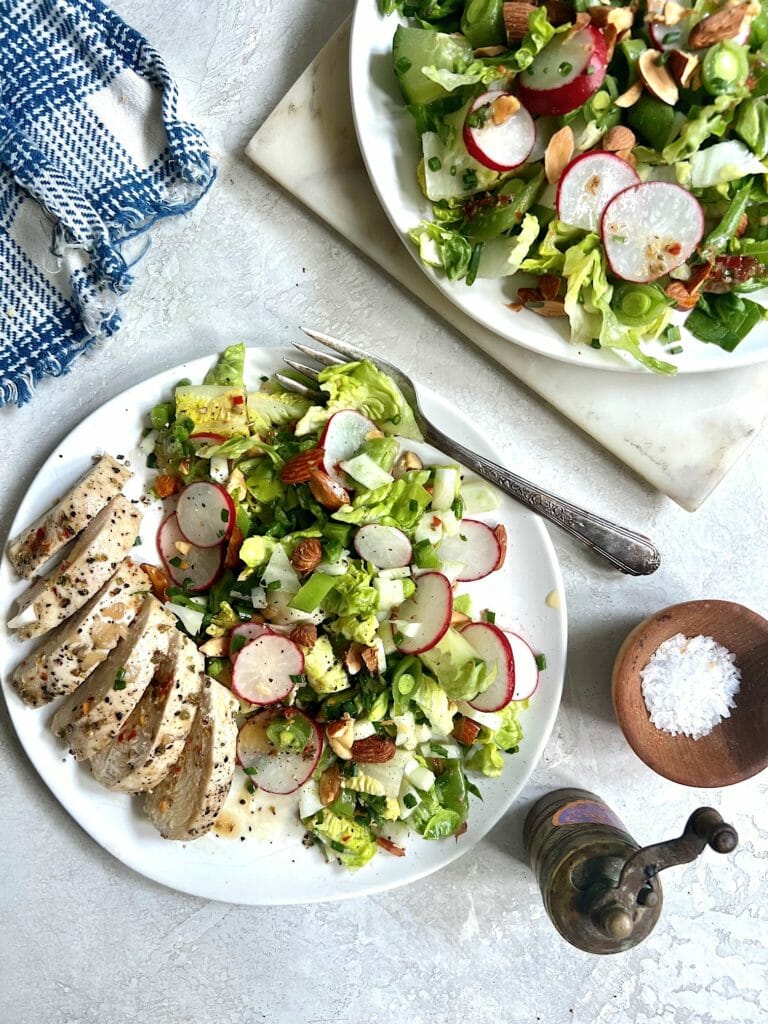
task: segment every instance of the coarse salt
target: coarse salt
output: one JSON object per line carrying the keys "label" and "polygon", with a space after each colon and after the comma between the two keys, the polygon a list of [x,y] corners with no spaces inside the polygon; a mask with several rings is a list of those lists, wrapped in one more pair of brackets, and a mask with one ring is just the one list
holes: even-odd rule
{"label": "coarse salt", "polygon": [[735,664],[735,656],[711,637],[701,635],[689,638],[679,633],[664,642],[658,647],[641,673],[642,693],[652,724],[657,728],[673,735],[684,734],[696,740],[708,735],[721,720],[730,716],[741,681],[740,671]]}

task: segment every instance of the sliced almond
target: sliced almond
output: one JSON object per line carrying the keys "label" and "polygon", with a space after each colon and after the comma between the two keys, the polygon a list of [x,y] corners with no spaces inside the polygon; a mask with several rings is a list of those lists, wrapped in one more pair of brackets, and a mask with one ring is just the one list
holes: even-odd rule
{"label": "sliced almond", "polygon": [[667,66],[679,86],[684,88],[688,86],[694,73],[700,64],[700,58],[693,54],[684,52],[680,50],[674,49],[669,51],[669,55],[667,61]]}
{"label": "sliced almond", "polygon": [[491,105],[491,118],[494,125],[499,126],[505,124],[516,113],[520,110],[520,101],[514,96],[505,94],[494,100]]}
{"label": "sliced almond", "polygon": [[558,297],[562,283],[561,277],[551,274],[544,274],[538,278],[538,289],[541,295],[545,299],[554,299]]}
{"label": "sliced almond", "polygon": [[227,655],[229,648],[229,641],[228,637],[217,637],[209,640],[200,646],[200,652],[209,657],[221,658]]}
{"label": "sliced almond", "polygon": [[616,106],[625,109],[631,108],[638,102],[643,92],[644,86],[642,80],[638,79],[623,93],[614,101]]}
{"label": "sliced almond", "polygon": [[638,61],[638,69],[641,78],[650,93],[658,99],[672,107],[678,102],[679,94],[678,88],[666,66],[658,63],[661,54],[657,50],[649,50],[643,52]]}
{"label": "sliced almond", "polygon": [[591,6],[587,12],[593,25],[603,29],[609,24],[616,28],[617,34],[632,28],[635,12],[632,7],[613,7]]}
{"label": "sliced almond", "polygon": [[464,625],[471,621],[470,616],[454,609],[451,616],[451,626],[460,625]]}
{"label": "sliced almond", "polygon": [[663,9],[663,23],[668,26],[677,25],[684,17],[688,15],[689,10],[674,0],[667,0]]}
{"label": "sliced almond", "polygon": [[688,40],[688,47],[692,50],[704,49],[724,40],[733,38],[738,34],[747,13],[747,4],[741,4],[736,7],[722,9],[699,22],[691,31]]}
{"label": "sliced almond", "polygon": [[555,133],[550,140],[545,153],[544,163],[546,177],[549,184],[555,184],[559,179],[566,166],[570,163],[574,153],[575,143],[573,132],[570,126],[566,125]]}
{"label": "sliced almond", "polygon": [[534,5],[516,0],[512,2],[505,2],[503,6],[503,16],[507,40],[510,44],[522,40],[528,31],[528,16],[535,11]]}
{"label": "sliced almond", "polygon": [[637,167],[637,160],[631,149],[624,149],[616,151],[615,155],[633,167]]}
{"label": "sliced almond", "polygon": [[585,12],[580,12],[575,15],[572,26],[566,33],[564,39],[572,38],[571,37],[588,26],[591,22],[590,16]]}
{"label": "sliced almond", "polygon": [[602,32],[605,41],[606,51],[606,60],[610,63],[613,57],[614,52],[618,36],[618,32],[614,24],[607,24]]}
{"label": "sliced almond", "polygon": [[601,144],[601,148],[608,152],[617,152],[623,150],[631,150],[636,144],[636,138],[632,130],[620,124],[609,129],[603,137]]}
{"label": "sliced almond", "polygon": [[487,46],[478,48],[473,51],[473,55],[478,58],[492,58],[500,55],[508,51],[508,47],[500,45],[495,45],[493,46]]}
{"label": "sliced almond", "polygon": [[326,727],[326,734],[329,744],[338,757],[344,760],[349,760],[352,755],[352,748],[354,740],[354,719],[348,718],[329,723]]}
{"label": "sliced almond", "polygon": [[538,315],[547,318],[565,317],[566,314],[563,300],[544,300],[534,303],[527,303],[526,308]]}

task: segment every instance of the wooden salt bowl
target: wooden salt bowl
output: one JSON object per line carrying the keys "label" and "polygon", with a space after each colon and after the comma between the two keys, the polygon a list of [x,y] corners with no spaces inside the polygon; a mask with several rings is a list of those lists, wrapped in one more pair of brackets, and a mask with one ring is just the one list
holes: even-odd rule
{"label": "wooden salt bowl", "polygon": [[[753,776],[768,766],[768,621],[744,606],[729,601],[701,600],[673,605],[645,619],[627,636],[615,660],[612,677],[612,694],[615,713],[624,735],[634,751],[648,767],[668,779],[688,786],[710,788],[728,786]],[[730,717],[722,720],[708,735],[698,740],[661,731],[651,724],[641,691],[641,673],[660,644],[679,632],[689,638],[699,635],[711,636],[735,655],[735,662],[741,673],[741,684]]]}

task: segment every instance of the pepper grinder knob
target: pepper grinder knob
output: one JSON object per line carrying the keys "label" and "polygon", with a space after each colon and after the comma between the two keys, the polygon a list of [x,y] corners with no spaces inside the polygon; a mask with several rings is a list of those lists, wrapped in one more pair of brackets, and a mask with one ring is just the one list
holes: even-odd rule
{"label": "pepper grinder knob", "polygon": [[695,833],[703,839],[714,851],[724,854],[732,852],[738,844],[738,834],[731,824],[726,823],[715,809],[707,807],[698,809],[693,816],[692,826]]}
{"label": "pepper grinder knob", "polygon": [[614,903],[604,908],[599,917],[599,924],[603,931],[612,938],[619,940],[627,939],[633,932],[633,918],[626,908]]}

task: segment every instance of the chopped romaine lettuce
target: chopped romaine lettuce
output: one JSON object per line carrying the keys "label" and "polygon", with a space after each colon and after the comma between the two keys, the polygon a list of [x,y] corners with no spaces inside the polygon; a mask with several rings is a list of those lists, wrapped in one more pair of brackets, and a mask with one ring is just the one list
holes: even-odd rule
{"label": "chopped romaine lettuce", "polygon": [[370,829],[359,821],[339,816],[326,807],[314,815],[308,822],[309,831],[325,845],[330,858],[337,857],[347,868],[358,868],[363,866],[375,855],[377,847]]}

